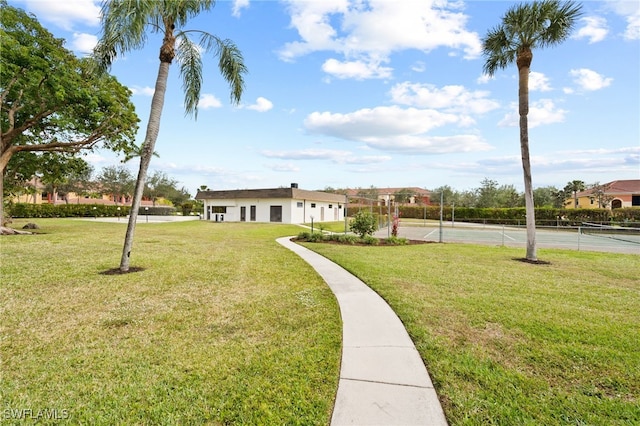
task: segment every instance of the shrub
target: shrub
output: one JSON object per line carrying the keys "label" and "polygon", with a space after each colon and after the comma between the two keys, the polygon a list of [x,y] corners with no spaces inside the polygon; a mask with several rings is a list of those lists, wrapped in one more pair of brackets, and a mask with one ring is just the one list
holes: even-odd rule
{"label": "shrub", "polygon": [[82,204],[58,204],[60,205],[45,204],[15,203],[9,206],[8,213],[11,217],[22,218],[44,218],[67,217],[110,217],[125,216],[129,214],[129,206],[102,205]]}
{"label": "shrub", "polygon": [[355,235],[349,234],[337,234],[337,241],[343,243],[351,244],[355,244],[359,241],[359,237]]}
{"label": "shrub", "polygon": [[377,230],[377,220],[369,211],[362,210],[355,214],[354,218],[350,221],[350,230],[358,235],[362,238],[368,235],[370,235]]}
{"label": "shrub", "polygon": [[396,245],[406,245],[408,244],[408,240],[405,238],[401,238],[394,236],[392,236],[384,240],[387,244]]}
{"label": "shrub", "polygon": [[379,245],[380,240],[370,235],[366,235],[361,238],[362,242],[368,245]]}
{"label": "shrub", "polygon": [[304,232],[299,233],[297,238],[300,240],[310,242],[314,242],[323,241],[324,237],[323,234],[315,232],[312,233],[308,231],[304,231]]}
{"label": "shrub", "polygon": [[311,233],[307,231],[303,231],[298,234],[297,239],[307,241],[310,239]]}

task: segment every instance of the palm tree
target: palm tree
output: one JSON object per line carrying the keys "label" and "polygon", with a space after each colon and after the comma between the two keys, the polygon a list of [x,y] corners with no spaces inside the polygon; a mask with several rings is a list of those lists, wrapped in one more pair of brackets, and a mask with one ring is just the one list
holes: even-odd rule
{"label": "palm tree", "polygon": [[567,183],[567,184],[564,188],[565,193],[573,195],[574,203],[574,208],[578,208],[578,198],[577,194],[581,191],[584,191],[586,187],[584,182],[580,180],[574,180]]}
{"label": "palm tree", "polygon": [[[104,69],[109,68],[116,57],[144,46],[147,40],[147,32],[163,34],[163,39],[159,54],[160,63],[145,138],[141,148],[140,163],[123,250],[119,271],[125,272],[129,271],[129,263],[137,217],[145,184],[148,167],[152,156],[159,129],[170,65],[175,58],[179,63],[185,97],[185,105],[186,113],[197,118],[197,108],[202,80],[202,53],[211,53],[218,58],[218,66],[223,77],[230,85],[232,102],[239,103],[244,89],[243,75],[247,72],[241,52],[233,42],[227,39],[221,39],[206,32],[182,29],[187,23],[189,19],[213,8],[215,4],[215,0],[140,0],[136,1],[124,0],[108,0],[103,4],[101,12],[102,34],[93,54]],[[195,34],[199,36],[197,44],[188,37]]]}
{"label": "palm tree", "polygon": [[535,218],[529,150],[528,131],[529,92],[528,83],[530,68],[533,56],[532,50],[559,44],[567,38],[581,13],[581,5],[568,1],[562,4],[556,0],[543,0],[529,3],[520,3],[511,7],[502,18],[502,24],[490,30],[483,40],[483,53],[486,58],[483,71],[491,77],[499,69],[503,69],[515,61],[518,67],[519,79],[519,89],[518,93],[519,109],[520,144],[524,177],[527,235],[526,260],[537,261],[535,234]]}

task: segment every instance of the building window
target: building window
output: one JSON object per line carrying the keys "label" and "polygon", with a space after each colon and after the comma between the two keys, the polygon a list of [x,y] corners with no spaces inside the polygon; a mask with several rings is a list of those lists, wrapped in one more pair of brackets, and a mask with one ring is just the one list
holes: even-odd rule
{"label": "building window", "polygon": [[328,207],[329,209],[333,208],[332,204],[329,204]]}
{"label": "building window", "polygon": [[311,208],[316,208],[316,203],[311,203]]}
{"label": "building window", "polygon": [[282,206],[270,206],[270,221],[273,222],[282,222]]}
{"label": "building window", "polygon": [[226,213],[226,206],[212,206],[212,213]]}
{"label": "building window", "polygon": [[640,206],[640,195],[632,195],[632,201],[631,205],[635,207]]}
{"label": "building window", "polygon": [[303,202],[297,202],[297,206],[298,208],[302,208],[303,206]]}

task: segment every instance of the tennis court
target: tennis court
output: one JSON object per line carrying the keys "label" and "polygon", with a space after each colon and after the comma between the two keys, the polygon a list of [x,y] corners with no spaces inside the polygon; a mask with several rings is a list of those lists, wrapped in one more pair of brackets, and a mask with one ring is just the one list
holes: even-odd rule
{"label": "tennis court", "polygon": [[[409,239],[418,240],[467,243],[471,243],[526,248],[526,228],[497,225],[443,222],[442,228],[438,223],[428,223],[424,224],[410,223],[404,225],[401,221],[398,236]],[[594,229],[589,227],[571,228],[537,228],[536,233],[536,244],[538,248],[554,248],[589,251],[595,251],[636,254],[640,254],[640,229],[623,232],[614,232],[609,229]],[[375,236],[383,238],[389,236],[390,230],[385,227],[376,232]]]}

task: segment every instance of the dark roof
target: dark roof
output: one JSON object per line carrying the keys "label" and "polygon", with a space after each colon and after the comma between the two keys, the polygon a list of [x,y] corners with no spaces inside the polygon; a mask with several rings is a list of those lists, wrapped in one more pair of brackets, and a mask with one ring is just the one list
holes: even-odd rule
{"label": "dark roof", "polygon": [[312,191],[295,188],[288,188],[261,189],[225,190],[211,191],[213,190],[201,191],[199,190],[195,198],[198,200],[221,199],[270,199],[279,198],[320,201],[324,201],[340,203],[345,201],[345,196],[341,194],[337,194],[318,191]]}

